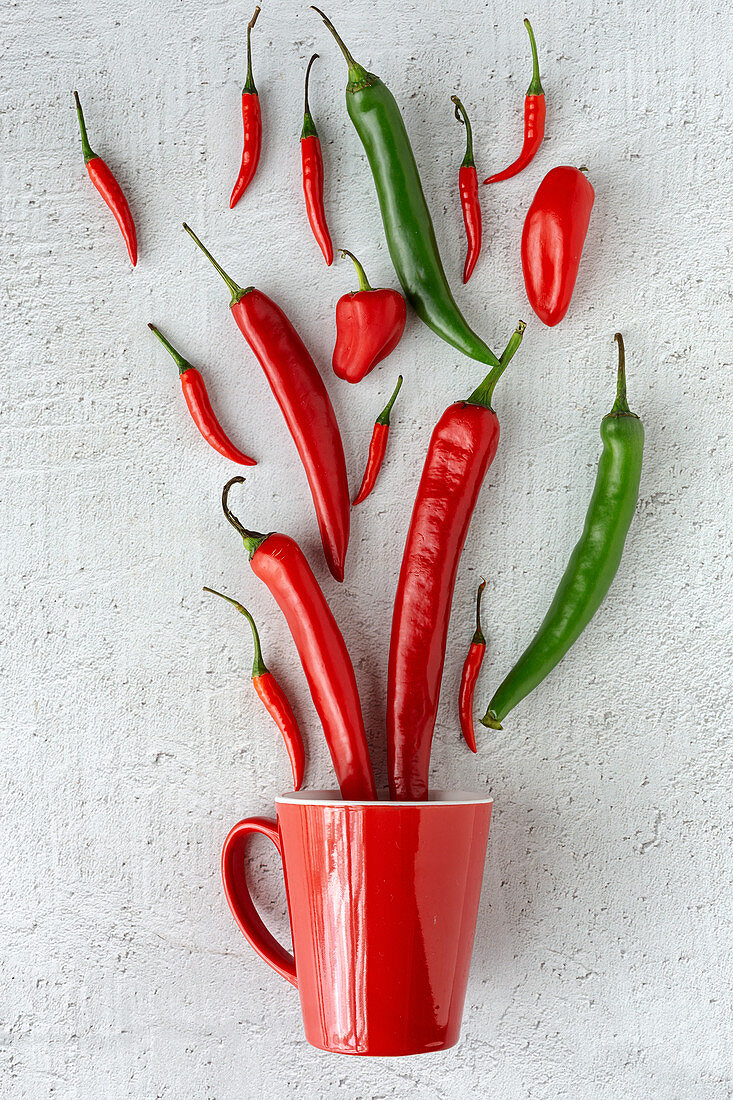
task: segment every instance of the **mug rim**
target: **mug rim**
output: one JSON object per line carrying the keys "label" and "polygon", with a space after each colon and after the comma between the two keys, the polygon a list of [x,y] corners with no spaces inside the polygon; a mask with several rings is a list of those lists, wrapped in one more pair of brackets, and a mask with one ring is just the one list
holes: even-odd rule
{"label": "mug rim", "polygon": [[312,790],[287,792],[275,799],[276,806],[281,804],[290,805],[313,805],[338,807],[391,808],[419,807],[423,808],[444,806],[493,804],[493,798],[461,790],[439,789],[430,791],[427,800],[400,801],[389,799],[389,791],[379,791],[377,800],[361,799],[342,799],[338,790]]}

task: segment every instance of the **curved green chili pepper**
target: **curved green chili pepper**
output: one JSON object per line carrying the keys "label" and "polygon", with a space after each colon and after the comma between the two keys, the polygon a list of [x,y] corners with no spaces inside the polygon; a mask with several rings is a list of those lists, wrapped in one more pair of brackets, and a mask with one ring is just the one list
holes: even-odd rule
{"label": "curved green chili pepper", "polygon": [[390,256],[406,296],[420,318],[444,340],[471,358],[492,366],[498,366],[498,359],[481,338],[470,328],[453,297],[444,270],[414,155],[399,108],[392,94],[380,79],[355,61],[328,18],[319,9],[314,7],[336,40],[347,62],[349,77],[346,91],[347,111],[364,146],[374,179]]}
{"label": "curved green chili pepper", "polygon": [[568,651],[595,614],[607,592],[619,567],[627,534],[637,503],[642,464],[644,432],[641,420],[629,410],[626,397],[625,360],[623,338],[618,332],[615,336],[619,354],[617,394],[612,410],[601,421],[603,450],[599,463],[595,485],[581,537],[574,549],[548,612],[532,641],[495,693],[481,722],[487,727],[501,730],[501,720],[548,675]]}

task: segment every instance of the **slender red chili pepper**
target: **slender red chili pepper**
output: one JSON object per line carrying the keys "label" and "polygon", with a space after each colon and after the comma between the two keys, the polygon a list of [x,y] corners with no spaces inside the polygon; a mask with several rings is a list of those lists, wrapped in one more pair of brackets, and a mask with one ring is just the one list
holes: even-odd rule
{"label": "slender red chili pepper", "polygon": [[438,421],[430,441],[408,531],[394,605],[388,669],[387,732],[389,783],[393,798],[400,800],[422,800],[427,798],[430,752],[439,699],[451,605],[458,565],[482,482],[495,454],[499,436],[499,422],[490,404],[496,383],[520,345],[525,324],[521,321],[499,361],[468,399],[450,405]]}
{"label": "slender red chili pepper", "polygon": [[464,123],[466,130],[466,152],[459,173],[459,191],[467,239],[467,251],[463,275],[464,285],[470,279],[481,251],[482,235],[482,217],[478,189],[478,181],[473,152],[472,128],[466,111],[460,99],[455,95],[450,98],[455,106],[455,118]]}
{"label": "slender red chili pepper", "polygon": [[264,663],[259,635],[253,616],[240,602],[205,585],[203,590],[218,596],[230,603],[248,620],[252,631],[254,646],[254,659],[251,679],[257,694],[282,734],[291,764],[294,788],[297,792],[302,785],[305,767],[305,751],[302,735],[287,697],[275,678]]}
{"label": "slender red chili pepper", "polygon": [[230,209],[234,208],[254,178],[260,158],[262,134],[261,106],[258,92],[255,86],[252,73],[251,34],[261,9],[257,6],[247,28],[247,69],[246,80],[242,93],[243,145],[243,149],[240,169],[229,202]]}
{"label": "slender red chili pepper", "polygon": [[395,388],[387,404],[375,421],[369,448],[367,463],[360,488],[352,504],[357,505],[367,498],[373,489],[384,459],[390,428],[390,414],[403,382],[403,378],[400,374]]}
{"label": "slender red chili pepper", "polygon": [[533,73],[531,82],[525,97],[524,120],[524,138],[522,150],[518,158],[504,170],[487,178],[483,183],[488,184],[508,179],[518,174],[531,162],[541,145],[545,135],[546,105],[544,91],[541,85],[537,49],[534,34],[529,20],[525,18],[524,23],[530,37],[533,65]]}
{"label": "slender red chili pepper", "polygon": [[326,219],[324,200],[324,168],[321,144],[309,106],[308,92],[311,67],[319,55],[314,53],[308,64],[305,79],[305,97],[304,118],[300,141],[301,145],[302,173],[306,210],[311,229],[329,267],[333,261],[333,247]]}
{"label": "slender red chili pepper", "polygon": [[392,289],[371,287],[361,264],[351,252],[342,248],[341,255],[350,257],[355,266],[359,282],[359,290],[342,295],[336,305],[336,329],[337,333],[332,362],[334,371],[338,377],[352,383],[359,382],[394,350],[403,335],[406,321],[406,305],[402,294]]}
{"label": "slender red chili pepper", "polygon": [[292,324],[277,304],[254,287],[240,288],[223,270],[185,222],[184,227],[224,280],[231,293],[230,308],[235,321],[262,367],[294,441],[305,470],[313,500],[327,564],[335,579],[343,581],[350,526],[350,499],[343,445],[334,411],[322,378],[312,358]]}
{"label": "slender red chili pepper", "polygon": [[473,704],[475,687],[485,654],[486,642],[481,626],[480,619],[481,598],[486,585],[486,580],[482,580],[478,587],[476,603],[476,628],[463,666],[459,692],[459,716],[461,729],[465,740],[469,748],[473,753],[477,752],[473,715]]}
{"label": "slender red chili pepper", "polygon": [[236,476],[225,485],[222,495],[222,505],[225,516],[242,537],[254,573],[265,583],[284,614],[299,655],[315,707],[322,724],[342,795],[346,799],[375,799],[376,791],[368,750],[360,701],[353,666],[343,638],[324,595],[302,551],[295,540],[281,533],[260,534],[245,529],[228,507],[228,495],[232,485],[244,482],[244,477]]}
{"label": "slender red chili pepper", "polygon": [[173,358],[178,368],[185,401],[194,422],[201,434],[211,447],[228,459],[243,465],[250,466],[257,465],[256,460],[241,452],[230,440],[219,423],[213,410],[203,378],[198,370],[185,360],[163,335],[155,325],[149,323],[148,327],[160,341]]}
{"label": "slender red chili pepper", "polygon": [[112,213],[120,229],[126,244],[129,256],[133,266],[137,264],[137,241],[135,225],[127,199],[106,162],[91,149],[88,139],[83,112],[77,91],[74,95],[81,134],[83,157],[90,179]]}
{"label": "slender red chili pepper", "polygon": [[549,326],[557,325],[564,317],[570,305],[594,201],[594,190],[584,173],[588,170],[562,165],[551,170],[541,182],[524,222],[521,245],[521,259],[526,290],[530,305],[542,322]]}

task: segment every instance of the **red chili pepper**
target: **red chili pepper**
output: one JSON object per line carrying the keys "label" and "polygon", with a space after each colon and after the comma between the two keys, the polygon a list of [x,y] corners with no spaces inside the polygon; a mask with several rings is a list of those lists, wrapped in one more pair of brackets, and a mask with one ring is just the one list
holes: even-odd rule
{"label": "red chili pepper", "polygon": [[148,326],[170,354],[178,366],[180,379],[185,400],[192,418],[205,440],[218,452],[228,459],[246,466],[256,465],[256,461],[242,452],[231,442],[218,421],[212,408],[205,384],[200,372],[184,359],[155,326],[149,322]]}
{"label": "red chili pepper", "polygon": [[339,378],[354,383],[361,380],[394,350],[403,335],[406,321],[406,307],[404,297],[394,289],[371,288],[361,263],[351,252],[341,249],[341,255],[350,257],[357,271],[359,290],[342,295],[336,306],[336,326],[337,334],[332,363],[334,371]]}
{"label": "red chili pepper", "polygon": [[494,387],[519,346],[525,326],[521,321],[499,361],[468,399],[448,406],[433,431],[416,497],[402,561],[394,607],[388,669],[387,726],[389,783],[393,799],[413,801],[427,798],[430,751],[439,698],[451,604],[458,565],[482,482],[495,454],[499,436],[499,422],[490,404]]}
{"label": "red chili pepper", "polygon": [[240,288],[223,270],[185,222],[184,227],[224,280],[231,293],[230,309],[237,324],[263,369],[294,441],[305,470],[313,500],[327,564],[335,579],[343,581],[350,522],[350,500],[343,444],[333,408],[322,378],[312,358],[292,324],[277,304],[254,287]]}
{"label": "red chili pepper", "polygon": [[246,80],[242,93],[243,149],[240,169],[229,202],[230,209],[234,208],[254,178],[258,166],[261,150],[262,131],[261,108],[259,95],[255,86],[252,73],[251,40],[251,33],[261,9],[257,6],[247,28],[247,69]]}
{"label": "red chili pepper", "polygon": [[299,655],[315,707],[321,721],[343,798],[348,799],[376,799],[376,790],[369,755],[355,674],[344,640],[324,595],[302,551],[295,540],[281,533],[260,534],[245,529],[229,509],[228,496],[231,486],[245,480],[237,475],[224,486],[222,504],[225,516],[242,537],[254,573],[266,584],[285,617]]}
{"label": "red chili pepper", "polygon": [[550,171],[541,182],[524,222],[521,245],[522,266],[528,299],[537,316],[548,326],[554,326],[562,320],[570,305],[594,200],[594,190],[584,174],[587,170],[561,165]]}
{"label": "red chili pepper", "polygon": [[476,628],[463,667],[459,692],[459,714],[461,730],[468,746],[473,753],[477,753],[473,715],[474,690],[486,650],[486,641],[480,624],[480,609],[482,595],[486,585],[485,579],[478,586],[476,605]]}
{"label": "red chili pepper", "polygon": [[472,128],[467,113],[459,97],[455,95],[450,98],[455,106],[455,118],[464,123],[466,130],[466,152],[459,173],[459,191],[467,239],[467,253],[464,267],[463,282],[467,283],[474,269],[480,253],[482,240],[482,218],[478,190],[478,182],[473,153]]}
{"label": "red chili pepper", "polygon": [[81,135],[83,155],[89,177],[115,218],[124,238],[132,265],[137,266],[137,241],[135,225],[128,202],[119,184],[105,161],[92,150],[89,144],[83,113],[78,94],[74,92],[76,106]]}
{"label": "red chili pepper", "polygon": [[295,791],[299,790],[303,781],[305,765],[305,752],[303,740],[297,721],[285,693],[265,664],[263,660],[259,635],[253,616],[240,602],[211,588],[204,586],[204,591],[217,595],[234,606],[249,622],[252,632],[254,644],[254,656],[252,674],[252,681],[257,694],[282,734],[290,760]]}
{"label": "red chili pepper", "polygon": [[519,173],[531,162],[542,143],[545,134],[546,106],[544,91],[541,85],[537,49],[534,34],[529,20],[525,18],[524,24],[529,34],[533,61],[533,72],[532,79],[525,98],[524,123],[524,138],[522,150],[518,158],[504,170],[487,178],[483,183],[488,184],[508,179]]}
{"label": "red chili pepper", "polygon": [[390,413],[402,385],[403,378],[400,374],[395,388],[387,404],[376,420],[374,426],[369,448],[367,463],[360,488],[352,504],[357,505],[367,498],[373,489],[384,459],[390,428]]}
{"label": "red chili pepper", "polygon": [[314,236],[329,267],[333,261],[333,247],[326,219],[324,203],[324,170],[321,144],[309,106],[308,94],[310,70],[318,55],[314,54],[308,63],[305,80],[305,97],[304,120],[301,135],[302,178],[307,216]]}

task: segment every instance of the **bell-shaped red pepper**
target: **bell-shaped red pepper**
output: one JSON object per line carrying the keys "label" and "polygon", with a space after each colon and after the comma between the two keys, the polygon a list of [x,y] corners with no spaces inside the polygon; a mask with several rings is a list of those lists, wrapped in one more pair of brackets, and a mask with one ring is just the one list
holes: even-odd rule
{"label": "bell-shaped red pepper", "polygon": [[541,182],[525,219],[521,244],[521,259],[526,290],[531,307],[543,323],[552,327],[562,320],[570,305],[595,196],[594,191],[583,170],[568,166],[560,166],[551,170]]}
{"label": "bell-shaped red pepper", "polygon": [[359,261],[351,252],[341,249],[341,255],[350,257],[355,265],[359,281],[359,290],[345,294],[339,299],[336,309],[336,322],[337,336],[332,360],[334,372],[339,378],[354,383],[359,382],[380,362],[392,352],[401,339],[406,321],[406,305],[402,294],[392,289],[372,288]]}

